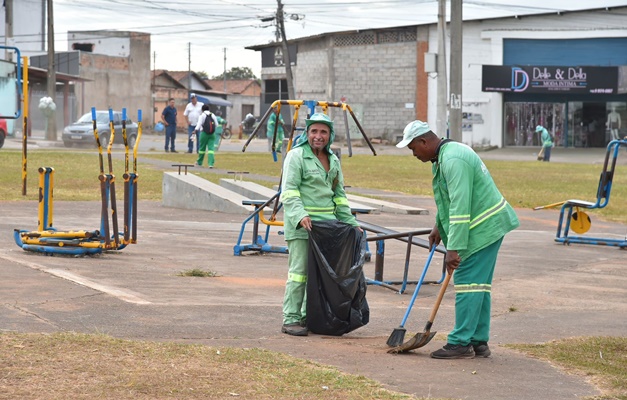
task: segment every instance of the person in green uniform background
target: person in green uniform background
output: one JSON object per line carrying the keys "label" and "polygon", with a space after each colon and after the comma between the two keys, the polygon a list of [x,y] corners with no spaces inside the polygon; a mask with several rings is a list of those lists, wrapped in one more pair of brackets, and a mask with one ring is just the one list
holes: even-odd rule
{"label": "person in green uniform background", "polygon": [[541,133],[541,139],[543,150],[543,161],[550,162],[551,150],[554,144],[553,137],[548,131],[547,129],[540,125],[538,125],[535,130],[537,133]]}
{"label": "person in green uniform background", "polygon": [[332,153],[330,148],[335,136],[333,123],[327,115],[315,112],[306,122],[306,134],[301,135],[291,151],[287,153],[283,166],[283,178],[280,198],[284,207],[284,235],[288,245],[289,254],[288,261],[288,274],[283,305],[283,319],[282,332],[294,336],[306,336],[308,332],[306,325],[306,288],[307,276],[308,232],[312,227],[312,220],[338,220],[358,227],[358,223],[351,212],[344,189],[344,181],[338,157]]}
{"label": "person in green uniform background", "polygon": [[[206,104],[202,106],[202,113],[199,118],[197,125],[193,132],[195,136],[199,131],[200,133],[198,140],[200,141],[198,157],[196,163],[197,166],[202,166],[203,164],[205,154],[207,154],[208,167],[213,169],[215,161],[215,143],[216,141],[218,122],[214,114],[211,113],[209,109],[209,105]],[[204,126],[206,118],[213,118],[215,130],[213,133],[206,132]]]}
{"label": "person in green uniform background", "polygon": [[[272,145],[274,132],[277,119],[276,115],[277,114],[273,112],[270,116],[267,124],[267,128],[266,133],[268,141],[268,151],[272,151]],[[276,152],[281,153],[282,144],[284,139],[284,120],[282,116],[283,115],[279,115],[279,122],[277,130],[276,147]]]}
{"label": "person in green uniform background", "polygon": [[222,112],[218,109],[214,114],[216,118],[217,124],[215,132],[216,137],[215,140],[214,151],[218,151],[219,148],[221,143],[222,137],[223,131],[224,133],[224,128],[227,122],[223,117],[222,119]]}
{"label": "person in green uniform background", "polygon": [[448,334],[446,346],[431,353],[431,357],[441,359],[488,357],[491,353],[488,345],[490,329],[491,287],[498,252],[505,234],[519,226],[519,221],[513,209],[500,193],[484,163],[474,151],[466,145],[446,139],[442,139],[432,132],[426,123],[416,120],[406,126],[402,140],[397,144],[398,148],[408,147],[416,158],[423,162],[432,162],[434,200],[437,206],[436,223],[429,236],[429,247],[437,245],[442,241],[447,250],[445,261],[447,272],[451,275],[455,270],[454,285],[456,293],[454,329]]}

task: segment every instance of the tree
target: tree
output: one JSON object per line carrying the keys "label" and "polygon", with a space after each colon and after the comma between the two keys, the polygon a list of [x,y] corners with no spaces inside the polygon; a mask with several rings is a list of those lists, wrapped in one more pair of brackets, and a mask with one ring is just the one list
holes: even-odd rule
{"label": "tree", "polygon": [[239,79],[258,79],[253,72],[249,67],[233,67],[225,73],[212,77],[213,80],[217,80],[224,79],[226,74],[226,80]]}
{"label": "tree", "polygon": [[205,79],[209,79],[209,76],[206,71],[202,70],[204,71],[194,71],[200,78]]}

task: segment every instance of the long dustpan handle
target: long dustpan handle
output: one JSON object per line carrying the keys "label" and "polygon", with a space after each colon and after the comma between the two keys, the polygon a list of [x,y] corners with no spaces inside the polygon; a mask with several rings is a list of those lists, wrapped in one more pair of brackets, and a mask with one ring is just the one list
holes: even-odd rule
{"label": "long dustpan handle", "polygon": [[433,323],[438,310],[442,300],[450,281],[452,274],[448,274],[443,282],[437,297],[436,301],[432,310],[428,321],[425,328],[425,331],[429,331]]}

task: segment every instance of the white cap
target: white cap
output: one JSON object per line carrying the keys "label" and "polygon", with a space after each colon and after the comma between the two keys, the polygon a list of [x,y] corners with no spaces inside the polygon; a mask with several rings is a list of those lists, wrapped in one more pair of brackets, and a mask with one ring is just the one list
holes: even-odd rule
{"label": "white cap", "polygon": [[195,93],[191,93],[190,96],[191,97],[196,97],[196,94]]}
{"label": "white cap", "polygon": [[395,146],[398,148],[403,148],[407,146],[412,140],[430,131],[430,127],[427,123],[417,120],[415,120],[406,126],[403,132],[403,139]]}

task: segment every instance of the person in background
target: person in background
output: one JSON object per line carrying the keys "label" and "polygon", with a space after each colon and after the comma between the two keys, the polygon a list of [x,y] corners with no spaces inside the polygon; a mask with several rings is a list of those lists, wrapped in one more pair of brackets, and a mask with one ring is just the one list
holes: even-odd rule
{"label": "person in background", "polygon": [[535,130],[537,133],[541,133],[541,139],[543,150],[544,150],[543,161],[550,162],[551,150],[554,144],[552,135],[542,126],[538,125]]}
{"label": "person in background", "polygon": [[316,113],[306,120],[306,134],[302,134],[292,150],[286,154],[283,166],[283,179],[280,199],[284,206],[284,233],[288,248],[288,273],[283,304],[283,319],[282,332],[294,336],[308,336],[306,324],[306,296],[308,256],[308,233],[312,228],[312,220],[338,220],[360,228],[350,209],[344,188],[344,181],[339,159],[330,149],[335,136],[332,120],[326,114]]}
{"label": "person in background", "polygon": [[224,129],[226,126],[226,121],[222,116],[222,111],[218,110],[212,115],[215,115],[216,119],[218,122],[218,126],[216,126],[216,134],[215,143],[213,151],[216,152],[220,147],[221,142],[222,144],[222,134],[224,133]]}
{"label": "person in background", "polygon": [[175,102],[174,98],[170,98],[167,105],[162,112],[161,117],[162,121],[165,126],[165,152],[178,153],[175,149],[176,130],[177,116],[177,110],[175,107]]}
{"label": "person in background", "polygon": [[[202,113],[199,118],[197,124],[193,132],[193,136],[200,132],[198,140],[200,142],[198,156],[196,163],[197,166],[202,166],[203,164],[205,154],[207,154],[208,167],[213,169],[215,161],[215,150],[216,134],[218,123],[216,116],[210,112],[209,105],[206,104],[202,106]],[[204,127],[206,118],[212,118],[214,122],[215,131],[212,133],[207,132]]]}
{"label": "person in background", "polygon": [[448,334],[447,343],[443,348],[431,353],[431,358],[444,359],[487,357],[491,354],[488,344],[490,331],[491,294],[492,281],[498,253],[505,234],[519,226],[519,221],[513,209],[498,190],[487,168],[477,154],[467,145],[438,137],[425,122],[417,120],[408,124],[404,130],[403,139],[397,144],[398,148],[408,147],[419,161],[432,163],[434,201],[437,206],[436,223],[429,236],[430,249],[442,241],[446,249],[445,264],[448,274],[454,274],[454,285],[456,293],[454,329]]}
{"label": "person in background", "polygon": [[[195,93],[190,93],[190,101],[187,105],[184,111],[184,116],[185,116],[188,128],[188,149],[187,153],[193,153],[194,142],[192,140],[192,134],[198,122],[199,117],[202,112],[202,107],[204,103],[198,101]],[[198,154],[199,148],[199,142],[197,139],[196,144],[196,151]]]}
{"label": "person in background", "polygon": [[[268,151],[272,151],[273,137],[277,119],[276,113],[272,112],[268,120],[266,133],[268,141]],[[279,115],[279,122],[277,130],[276,147],[276,152],[281,153],[282,144],[284,139],[284,120],[282,116],[283,115]]]}

